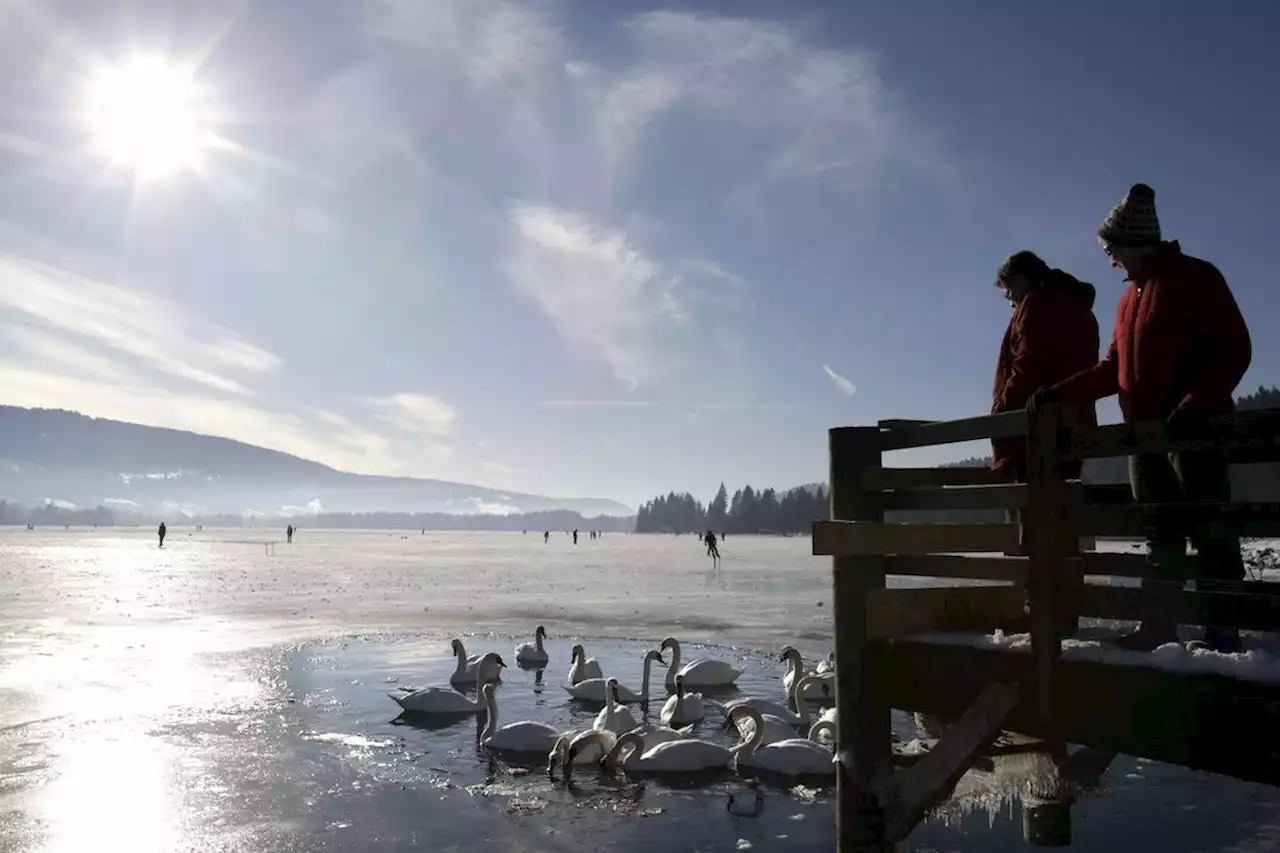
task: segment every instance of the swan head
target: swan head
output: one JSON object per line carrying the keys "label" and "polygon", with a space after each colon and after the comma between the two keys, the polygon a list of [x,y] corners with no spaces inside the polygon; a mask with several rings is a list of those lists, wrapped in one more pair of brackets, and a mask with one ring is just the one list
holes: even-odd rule
{"label": "swan head", "polygon": [[762,715],[756,708],[749,706],[735,706],[726,716],[726,721],[724,725],[725,730],[730,730],[738,727],[739,718],[745,718],[753,722],[756,727],[763,727],[764,723]]}
{"label": "swan head", "polygon": [[567,748],[562,760],[566,768],[571,766],[582,749],[590,745],[595,744],[603,748],[608,747],[607,733],[600,731],[593,731],[571,742],[564,738]]}
{"label": "swan head", "polygon": [[548,755],[548,760],[546,768],[547,774],[554,779],[554,767],[559,759],[567,768],[568,762],[566,757],[570,754],[571,733],[563,733],[558,738]]}
{"label": "swan head", "polygon": [[789,646],[785,646],[781,651],[779,659],[782,663],[792,659],[798,661],[802,658],[799,652],[795,647]]}
{"label": "swan head", "polygon": [[585,650],[583,644],[576,644],[572,647],[571,654],[571,660],[577,660],[585,657]]}
{"label": "swan head", "polygon": [[451,642],[451,650],[455,655],[463,653],[464,649],[461,639],[455,638]]}
{"label": "swan head", "polygon": [[535,638],[539,638],[544,639],[548,636],[545,627],[542,625],[537,625],[535,632]]}
{"label": "swan head", "polygon": [[649,650],[645,656],[646,661],[656,661],[665,665],[666,661],[660,652],[656,650]]}
{"label": "swan head", "polygon": [[611,677],[606,680],[606,687],[609,697],[616,703],[620,703],[618,692],[619,683],[616,677]]}
{"label": "swan head", "polygon": [[679,643],[676,638],[668,636],[662,640],[660,650],[675,649],[679,648]]}

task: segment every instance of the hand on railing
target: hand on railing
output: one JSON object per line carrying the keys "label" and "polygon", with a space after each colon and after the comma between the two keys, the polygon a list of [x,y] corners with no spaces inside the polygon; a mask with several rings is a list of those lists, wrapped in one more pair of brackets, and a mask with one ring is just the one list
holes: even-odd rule
{"label": "hand on railing", "polygon": [[1045,386],[1033,392],[1026,405],[1026,410],[1029,418],[1034,416],[1043,406],[1065,402],[1063,395],[1053,387]]}

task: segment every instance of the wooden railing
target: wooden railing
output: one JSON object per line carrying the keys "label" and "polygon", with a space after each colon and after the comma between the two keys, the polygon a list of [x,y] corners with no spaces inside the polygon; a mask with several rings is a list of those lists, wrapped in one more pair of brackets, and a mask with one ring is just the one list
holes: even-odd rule
{"label": "wooden railing", "polygon": [[[839,851],[875,849],[902,838],[935,799],[960,777],[981,747],[1012,721],[1028,733],[1090,745],[1280,783],[1280,763],[1258,772],[1256,750],[1232,752],[1230,738],[1191,737],[1172,720],[1144,721],[1164,734],[1126,733],[1144,691],[1181,689],[1151,668],[1063,662],[1061,632],[1078,618],[1139,619],[1158,612],[1186,623],[1280,631],[1280,583],[1217,582],[1195,586],[1146,581],[1140,586],[1097,583],[1091,576],[1148,577],[1146,554],[1080,551],[1081,537],[1139,535],[1153,516],[1192,526],[1212,517],[1240,536],[1280,536],[1280,503],[1211,503],[1143,505],[1117,499],[1116,488],[1094,488],[1061,476],[1065,461],[1193,449],[1230,453],[1236,463],[1280,460],[1280,411],[1252,411],[1214,419],[1192,434],[1171,435],[1162,422],[1084,427],[1065,406],[1044,406],[1031,418],[1021,411],[950,422],[886,421],[874,426],[830,430],[830,519],[813,525],[813,554],[833,556],[838,722]],[[1027,436],[1027,482],[1013,484],[982,468],[892,468],[882,462],[887,451],[1013,436]],[[951,712],[956,722],[927,759],[895,773],[890,749],[889,708]],[[1000,629],[1030,632],[1031,655],[912,642],[913,634]],[[1019,521],[999,523],[886,523],[885,510],[1018,510]],[[1249,690],[1280,700],[1280,690],[1223,677],[1185,675],[1176,685],[1238,702]],[[950,579],[953,586],[888,588],[885,575],[914,575]],[[1189,698],[1164,696],[1169,713],[1218,712]],[[952,696],[902,678],[904,671],[951,686],[972,695]],[[1082,704],[1077,694],[1093,678],[1095,702]],[[1264,715],[1280,723],[1279,701],[1269,701]],[[955,580],[992,582],[985,585],[954,585]]]}

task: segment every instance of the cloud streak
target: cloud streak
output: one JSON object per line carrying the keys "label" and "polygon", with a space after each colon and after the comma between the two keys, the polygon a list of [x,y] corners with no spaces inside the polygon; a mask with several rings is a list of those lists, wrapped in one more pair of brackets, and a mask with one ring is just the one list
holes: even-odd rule
{"label": "cloud streak", "polygon": [[852,382],[842,375],[838,373],[829,365],[823,364],[822,369],[838,392],[846,396],[853,396],[856,392],[856,387]]}

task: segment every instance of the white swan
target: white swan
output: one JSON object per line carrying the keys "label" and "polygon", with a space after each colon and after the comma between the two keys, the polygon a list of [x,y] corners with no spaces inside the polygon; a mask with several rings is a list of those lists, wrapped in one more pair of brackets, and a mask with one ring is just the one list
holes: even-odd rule
{"label": "white swan", "polygon": [[[658,651],[649,650],[644,657],[641,691],[638,693],[620,684],[617,688],[619,701],[647,704],[649,696],[652,664],[655,660],[661,663],[666,663]],[[606,702],[608,694],[607,680],[603,678],[587,678],[574,684],[562,685],[567,692],[576,699],[588,702]]]}
{"label": "white swan", "polygon": [[568,676],[568,683],[572,685],[586,679],[602,678],[603,674],[599,663],[595,658],[590,659],[586,658],[585,650],[582,644],[575,644],[572,649],[571,666]]}
{"label": "white swan", "polygon": [[629,708],[619,704],[616,678],[608,678],[607,683],[608,689],[605,708],[598,713],[593,725],[593,729],[620,734],[635,728],[638,723]]}
{"label": "white swan", "polygon": [[[423,714],[457,714],[476,713],[486,709],[483,699],[472,700],[452,688],[438,687],[428,687],[401,694],[387,693],[406,713]],[[480,666],[481,672],[495,672],[506,664],[499,655],[491,652],[485,655]]]}
{"label": "white swan", "polygon": [[753,735],[735,754],[735,764],[737,768],[746,767],[778,775],[835,778],[835,769],[832,751],[813,740],[795,737],[766,744],[762,742],[765,726],[755,708],[745,707],[738,710],[756,723]]}
{"label": "white swan", "polygon": [[465,648],[461,640],[456,638],[451,641],[451,646],[457,662],[454,672],[450,675],[450,683],[454,685],[470,685],[475,684],[479,681],[501,681],[497,670],[485,673],[483,680],[479,677],[481,663],[486,657],[482,655],[467,656]]}
{"label": "white swan", "polygon": [[488,718],[480,737],[480,744],[490,750],[520,753],[549,753],[560,735],[560,731],[546,723],[531,721],[519,721],[499,727],[499,714],[494,685],[486,682],[481,689],[482,697],[486,705]]}
{"label": "white swan", "polygon": [[523,643],[515,648],[515,658],[518,663],[535,666],[544,665],[548,662],[549,656],[543,646],[543,641],[546,636],[546,630],[544,626],[538,625],[535,631],[534,643]]}
{"label": "white swan", "polygon": [[836,672],[836,660],[835,651],[829,653],[828,658],[818,663],[814,668],[814,674],[823,675]]}
{"label": "white swan", "polygon": [[701,720],[705,715],[703,696],[699,693],[685,693],[685,677],[679,673],[675,678],[675,685],[676,693],[667,699],[660,713],[660,718],[663,724],[668,726],[677,727]]}
{"label": "white swan", "polygon": [[756,717],[763,721],[765,730],[762,742],[766,744],[797,737],[797,729],[793,724],[773,714],[756,712],[755,718],[746,713],[747,706],[739,706],[731,710],[725,722],[725,729],[735,728],[742,740],[750,740],[755,735]]}
{"label": "white swan", "polygon": [[[548,757],[547,772],[552,773],[557,762],[563,767],[570,763],[581,764],[598,763],[615,743],[617,736],[609,732],[603,732],[593,729],[588,729],[576,732],[565,732],[559,736]],[[588,738],[592,734],[604,736]]]}
{"label": "white swan", "polygon": [[723,661],[705,658],[698,658],[681,667],[681,649],[679,641],[673,637],[667,637],[662,641],[661,650],[671,650],[671,657],[665,680],[668,689],[673,691],[675,677],[677,673],[685,677],[686,686],[692,688],[725,687],[733,684],[744,672]]}
{"label": "white swan", "polygon": [[793,685],[791,694],[797,710],[793,711],[789,708],[771,701],[752,697],[732,700],[722,704],[709,700],[711,704],[718,708],[727,717],[737,708],[753,708],[759,713],[773,715],[794,726],[809,726],[811,722],[808,708],[804,702],[795,702],[794,698],[797,694],[802,693],[815,677],[806,675]]}
{"label": "white swan", "polygon": [[816,669],[806,673],[800,652],[792,646],[785,647],[780,656],[780,660],[787,663],[788,667],[782,678],[783,685],[790,696],[796,681],[806,675],[814,676],[816,680],[812,682],[802,696],[807,700],[819,700],[824,698],[823,679],[831,679],[830,686],[834,686],[834,670],[820,674]]}
{"label": "white swan", "polygon": [[647,724],[643,724],[631,730],[626,734],[635,734],[643,739],[646,750],[658,744],[687,737],[693,732],[694,723],[680,728],[672,728],[668,726]]}
{"label": "white swan", "polygon": [[830,720],[820,719],[813,723],[809,730],[808,737],[811,740],[818,743],[825,743],[820,737],[825,734],[833,745],[837,740],[837,731],[836,724]]}
{"label": "white swan", "polygon": [[[627,773],[694,773],[723,769],[731,764],[742,745],[732,749],[707,741],[691,738],[675,739],[646,748],[643,739],[636,734],[628,733],[619,737],[612,748],[602,761],[604,767],[609,770],[619,766]],[[626,757],[620,763],[619,758],[627,750]]]}

